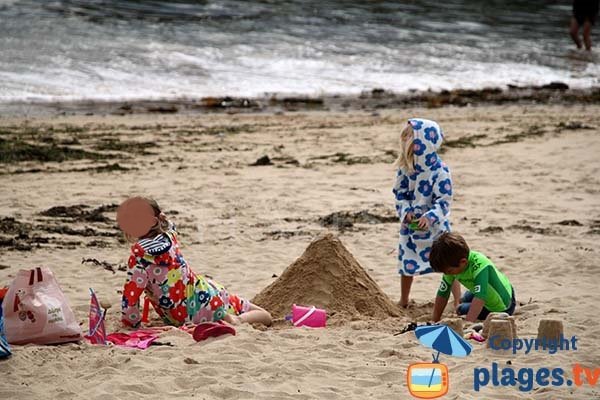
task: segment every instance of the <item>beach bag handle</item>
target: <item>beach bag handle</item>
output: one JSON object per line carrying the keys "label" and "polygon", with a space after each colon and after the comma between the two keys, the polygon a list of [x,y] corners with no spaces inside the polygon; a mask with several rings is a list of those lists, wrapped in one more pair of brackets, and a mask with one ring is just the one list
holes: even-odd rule
{"label": "beach bag handle", "polygon": [[37,280],[38,282],[42,282],[43,280],[43,275],[40,267],[35,267],[37,268],[33,269],[30,271],[29,286],[33,286],[33,285],[35,282],[35,277],[37,271]]}
{"label": "beach bag handle", "polygon": [[[43,275],[40,267],[36,267],[35,269],[31,269],[30,272],[29,280],[28,284],[29,286],[33,286],[35,282],[36,272],[37,274],[37,281],[42,283],[43,279]],[[13,312],[19,312],[18,308],[20,301],[17,294],[16,292],[14,301]]]}

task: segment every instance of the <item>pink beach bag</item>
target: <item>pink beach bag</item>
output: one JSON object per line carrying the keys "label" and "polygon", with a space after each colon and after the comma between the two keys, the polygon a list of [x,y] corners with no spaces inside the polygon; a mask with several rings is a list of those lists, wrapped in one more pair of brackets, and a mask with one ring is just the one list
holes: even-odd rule
{"label": "pink beach bag", "polygon": [[309,307],[299,306],[293,304],[292,309],[292,321],[295,327],[299,327],[303,326],[316,328],[325,327],[327,315],[325,310],[317,308],[313,306]]}
{"label": "pink beach bag", "polygon": [[24,344],[28,343],[41,344],[55,344],[81,340],[81,329],[63,293],[50,269],[45,267],[39,267],[31,270],[20,270],[11,284],[2,304],[5,322],[5,331],[8,342],[12,344]]}

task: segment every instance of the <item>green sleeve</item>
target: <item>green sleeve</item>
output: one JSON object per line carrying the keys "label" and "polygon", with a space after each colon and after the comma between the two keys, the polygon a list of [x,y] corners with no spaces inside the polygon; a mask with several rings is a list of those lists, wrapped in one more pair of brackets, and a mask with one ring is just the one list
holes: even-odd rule
{"label": "green sleeve", "polygon": [[474,286],[472,292],[475,297],[481,299],[485,301],[487,297],[488,293],[489,279],[489,269],[492,268],[489,264],[480,269],[474,279]]}
{"label": "green sleeve", "polygon": [[437,294],[439,296],[448,299],[450,295],[451,291],[451,286],[455,279],[455,276],[453,275],[444,274],[441,281]]}

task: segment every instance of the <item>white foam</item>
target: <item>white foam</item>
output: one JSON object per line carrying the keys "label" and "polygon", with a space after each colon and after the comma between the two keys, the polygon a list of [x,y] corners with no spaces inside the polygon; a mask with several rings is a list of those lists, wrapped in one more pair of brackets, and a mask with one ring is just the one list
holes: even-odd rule
{"label": "white foam", "polygon": [[[380,46],[369,48],[372,53],[356,51],[365,44],[354,44],[352,57],[328,53],[314,46],[305,45],[289,46],[284,43],[270,44],[262,48],[241,44],[224,49],[208,46],[198,47],[151,41],[138,46],[139,52],[125,53],[113,58],[109,64],[100,60],[74,60],[64,55],[53,55],[45,65],[31,65],[26,70],[12,71],[1,70],[11,65],[6,63],[0,64],[0,102],[41,100],[45,101],[160,99],[232,95],[237,96],[261,96],[265,93],[290,93],[306,95],[339,94],[356,94],[376,87],[399,92],[411,90],[437,90],[460,88],[474,89],[486,87],[503,87],[507,84],[524,85],[540,85],[559,80],[573,87],[582,88],[599,85],[600,65],[592,59],[574,58],[571,70],[529,63],[476,61],[472,54],[479,54],[467,47],[445,44],[436,44],[432,52],[440,56],[432,56],[413,47],[386,50]],[[448,54],[461,54],[451,58]]]}

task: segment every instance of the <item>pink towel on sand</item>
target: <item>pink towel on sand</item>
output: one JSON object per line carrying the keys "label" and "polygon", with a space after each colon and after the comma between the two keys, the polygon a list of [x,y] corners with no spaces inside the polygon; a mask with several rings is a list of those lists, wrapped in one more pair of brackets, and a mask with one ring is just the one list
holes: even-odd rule
{"label": "pink towel on sand", "polygon": [[129,333],[112,333],[106,336],[107,341],[119,346],[142,349],[146,349],[159,337],[156,330],[152,329],[142,329]]}

